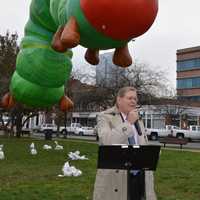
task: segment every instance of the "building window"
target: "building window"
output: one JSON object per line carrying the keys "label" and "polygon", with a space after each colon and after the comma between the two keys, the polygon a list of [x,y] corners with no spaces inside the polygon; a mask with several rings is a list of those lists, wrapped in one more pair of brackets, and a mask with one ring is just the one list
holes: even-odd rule
{"label": "building window", "polygon": [[200,96],[179,96],[178,99],[179,100],[187,99],[193,101],[200,101]]}
{"label": "building window", "polygon": [[180,71],[184,71],[194,69],[200,69],[200,58],[198,58],[194,59],[181,61],[177,61],[177,69],[178,73]]}
{"label": "building window", "polygon": [[178,79],[177,82],[177,89],[182,89],[187,88],[185,89],[190,88],[200,88],[200,77],[193,77],[195,78],[190,78]]}

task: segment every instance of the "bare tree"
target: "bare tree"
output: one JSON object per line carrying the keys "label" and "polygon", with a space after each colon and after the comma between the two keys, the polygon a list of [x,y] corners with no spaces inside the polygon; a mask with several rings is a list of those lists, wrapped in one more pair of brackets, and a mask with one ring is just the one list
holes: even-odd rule
{"label": "bare tree", "polygon": [[166,76],[166,74],[164,71],[160,70],[154,71],[156,70],[152,68],[146,64],[139,63],[135,62],[132,66],[126,69],[126,73],[124,74],[123,75],[123,79],[124,84],[131,86],[133,86],[141,93],[148,94],[156,97],[165,96],[169,96],[169,94],[171,94],[169,90],[169,81]]}
{"label": "bare tree", "polygon": [[156,98],[163,96],[172,96],[170,92],[170,85],[165,75],[167,74],[162,71],[156,71],[152,69],[146,64],[135,63],[127,69],[123,69],[117,66],[111,64],[104,58],[105,62],[104,65],[97,66],[98,70],[95,78],[93,71],[92,73],[87,72],[87,74],[80,70],[74,70],[72,76],[78,78],[82,82],[83,80],[88,83],[95,82],[91,80],[96,78],[96,88],[86,90],[80,87],[79,86],[77,90],[73,89],[73,99],[76,105],[82,104],[82,107],[85,108],[91,105],[97,104],[100,107],[106,108],[107,107],[113,105],[117,92],[121,87],[126,86],[134,86],[138,91],[141,103],[142,104],[148,104],[152,102]]}
{"label": "bare tree", "polygon": [[73,68],[71,75],[71,79],[74,79],[79,80],[83,83],[85,83],[91,85],[95,85],[96,83],[96,73],[95,69],[96,69],[93,65],[92,67],[89,65],[84,65],[78,68]]}
{"label": "bare tree", "polygon": [[14,33],[10,34],[9,31],[8,31],[5,36],[0,35],[0,86],[1,84],[0,91],[0,96],[3,96],[6,91],[7,93],[11,76],[15,69],[16,59],[17,54],[19,50],[19,48],[17,44],[17,40],[18,36],[17,33]]}
{"label": "bare tree", "polygon": [[170,83],[165,75],[167,74],[163,71],[156,71],[152,69],[148,65],[135,62],[132,66],[128,67],[127,69],[119,70],[119,67],[116,66],[112,71],[109,71],[110,74],[106,76],[110,78],[109,83],[108,85],[108,81],[102,78],[102,80],[98,85],[98,86],[109,89],[109,90],[111,94],[114,99],[117,92],[121,87],[126,86],[134,86],[138,91],[140,98],[142,104],[148,104],[152,102],[154,98],[157,98],[163,96],[170,96],[170,98],[173,94],[172,93],[173,89],[171,89]]}

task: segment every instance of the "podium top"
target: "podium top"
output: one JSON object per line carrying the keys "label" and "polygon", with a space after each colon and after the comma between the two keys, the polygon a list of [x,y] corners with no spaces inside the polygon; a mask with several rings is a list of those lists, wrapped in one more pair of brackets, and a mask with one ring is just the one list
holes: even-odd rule
{"label": "podium top", "polygon": [[157,165],[159,157],[161,145],[136,145],[138,146],[132,145],[106,145],[104,146],[99,146],[98,159],[98,164],[97,164],[99,169],[119,169],[128,170],[132,169],[141,170],[139,169],[148,170],[156,170]]}

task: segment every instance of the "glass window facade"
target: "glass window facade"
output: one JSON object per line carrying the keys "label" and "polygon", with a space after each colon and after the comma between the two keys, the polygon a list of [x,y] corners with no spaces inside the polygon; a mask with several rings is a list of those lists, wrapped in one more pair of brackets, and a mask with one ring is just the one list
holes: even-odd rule
{"label": "glass window facade", "polygon": [[196,88],[200,88],[200,77],[192,77],[194,78],[190,78],[178,79],[177,82],[177,89],[181,89]]}
{"label": "glass window facade", "polygon": [[178,99],[180,100],[187,99],[193,101],[200,101],[200,96],[188,96],[190,97],[186,96],[179,96]]}
{"label": "glass window facade", "polygon": [[185,71],[193,69],[200,69],[200,58],[196,58],[196,59],[185,60],[181,61],[177,61],[177,69],[178,73],[180,71]]}

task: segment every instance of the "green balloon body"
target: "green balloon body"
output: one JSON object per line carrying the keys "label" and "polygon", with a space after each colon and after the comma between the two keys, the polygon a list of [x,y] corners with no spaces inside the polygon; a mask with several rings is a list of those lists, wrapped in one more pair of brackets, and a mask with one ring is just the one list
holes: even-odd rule
{"label": "green balloon body", "polygon": [[125,45],[128,41],[114,40],[99,33],[89,24],[80,7],[80,0],[32,0],[30,8],[30,16],[25,28],[25,35],[20,44],[20,51],[17,57],[16,69],[11,80],[10,90],[15,100],[31,107],[49,107],[59,102],[59,101],[64,95],[64,86],[67,80],[69,79],[72,68],[71,59],[72,55],[71,49],[64,53],[58,53],[51,48],[51,42],[53,37],[59,26],[65,25],[70,16],[75,16],[78,23],[80,35],[81,35],[80,44],[85,47],[90,48],[106,49],[119,47]]}
{"label": "green balloon body", "polygon": [[11,93],[16,101],[20,102],[28,106],[35,107],[50,107],[55,104],[58,103],[64,94],[64,86],[65,82],[69,79],[72,67],[71,59],[72,55],[72,51],[68,51],[64,53],[59,53],[55,51],[51,48],[51,44],[52,38],[57,29],[59,25],[55,23],[50,13],[50,0],[33,0],[30,7],[30,17],[25,27],[25,35],[21,42],[20,47],[20,51],[17,57],[16,65],[16,69],[11,80],[10,89]]}

